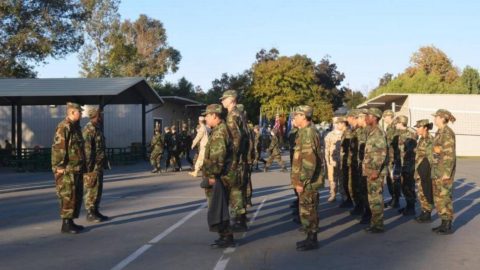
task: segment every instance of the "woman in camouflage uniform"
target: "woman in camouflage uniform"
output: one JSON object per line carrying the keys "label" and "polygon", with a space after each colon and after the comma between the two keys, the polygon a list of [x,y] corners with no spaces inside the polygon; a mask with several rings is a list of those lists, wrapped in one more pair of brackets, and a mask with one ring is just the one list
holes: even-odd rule
{"label": "woman in camouflage uniform", "polygon": [[417,184],[418,193],[418,197],[421,207],[421,214],[414,219],[420,223],[427,223],[431,222],[431,212],[433,209],[433,204],[432,181],[431,175],[432,153],[432,144],[433,138],[428,131],[432,129],[433,125],[428,119],[417,120],[416,126],[415,124],[417,134],[419,138],[416,151],[415,162],[415,180]]}
{"label": "woman in camouflage uniform", "polygon": [[434,122],[438,129],[433,140],[432,148],[433,150],[432,169],[433,189],[434,201],[438,214],[442,221],[441,225],[432,229],[432,231],[441,234],[449,234],[453,233],[452,227],[453,215],[453,200],[452,196],[453,192],[453,184],[456,166],[456,149],[455,134],[452,129],[448,126],[449,122],[455,122],[455,117],[447,110],[443,109],[439,109],[434,115]]}

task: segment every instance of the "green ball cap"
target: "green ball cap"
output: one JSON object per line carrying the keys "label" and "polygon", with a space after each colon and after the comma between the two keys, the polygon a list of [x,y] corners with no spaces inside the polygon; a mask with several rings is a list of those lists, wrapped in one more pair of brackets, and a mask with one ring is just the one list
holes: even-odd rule
{"label": "green ball cap", "polygon": [[220,99],[221,100],[222,100],[229,97],[237,98],[237,96],[238,96],[236,91],[234,90],[228,90],[226,91],[225,91]]}
{"label": "green ball cap", "polygon": [[222,112],[222,105],[218,104],[211,104],[207,106],[205,112],[201,115],[205,115],[204,116],[208,114],[214,113],[221,114]]}

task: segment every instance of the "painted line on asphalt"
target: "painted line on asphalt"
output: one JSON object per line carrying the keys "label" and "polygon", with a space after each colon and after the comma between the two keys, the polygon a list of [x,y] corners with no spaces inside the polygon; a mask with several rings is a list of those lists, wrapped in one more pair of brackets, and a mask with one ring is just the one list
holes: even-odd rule
{"label": "painted line on asphalt", "polygon": [[133,253],[112,268],[110,270],[120,270],[125,268],[126,266],[139,257],[156,243],[157,243],[175,230],[199,212],[206,207],[207,203],[205,202],[196,209],[191,212],[176,223],[168,228],[164,231],[155,237],[146,244],[138,249]]}
{"label": "painted line on asphalt", "polygon": [[[232,254],[236,249],[236,247],[232,247],[230,248],[225,249],[222,255],[218,261],[214,268],[214,270],[222,270],[226,269],[227,266],[230,259],[230,257],[226,255]],[[261,209],[267,200],[267,198],[264,198],[254,214],[250,220],[249,225],[252,225],[255,220],[257,217]],[[240,239],[244,238],[248,232],[244,232],[241,238]]]}

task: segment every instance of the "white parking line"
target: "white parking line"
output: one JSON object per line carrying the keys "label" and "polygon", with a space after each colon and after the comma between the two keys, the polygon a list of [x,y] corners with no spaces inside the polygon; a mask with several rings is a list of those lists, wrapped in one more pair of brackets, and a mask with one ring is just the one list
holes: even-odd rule
{"label": "white parking line", "polygon": [[195,210],[191,212],[176,223],[168,228],[164,231],[155,237],[146,244],[141,247],[133,253],[112,268],[110,270],[120,270],[125,268],[126,266],[139,257],[156,243],[157,243],[169,234],[182,225],[192,217],[202,210],[202,209],[206,207],[207,203],[203,203]]}
{"label": "white parking line", "polygon": [[[232,248],[228,248],[224,250],[223,254],[217,262],[217,263],[214,268],[214,270],[224,270],[228,264],[230,257],[225,255],[228,255],[232,253],[237,249],[234,247]],[[250,220],[249,225],[252,225],[258,215],[258,214],[263,206],[267,199],[268,198],[264,198],[259,206],[253,216]],[[242,236],[241,238],[243,238],[246,236],[247,232],[245,232]]]}

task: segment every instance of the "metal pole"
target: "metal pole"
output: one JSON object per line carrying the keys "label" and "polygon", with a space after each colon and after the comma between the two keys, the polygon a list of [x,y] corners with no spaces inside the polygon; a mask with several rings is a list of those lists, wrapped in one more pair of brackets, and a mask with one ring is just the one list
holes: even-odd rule
{"label": "metal pole", "polygon": [[17,140],[16,142],[17,146],[16,150],[17,156],[17,158],[21,158],[22,142],[22,107],[21,105],[17,105]]}
{"label": "metal pole", "polygon": [[[146,104],[144,100],[142,103],[142,143],[143,153],[145,154],[146,152]],[[146,155],[144,155],[145,158]]]}
{"label": "metal pole", "polygon": [[16,107],[13,103],[11,106],[11,142],[12,146],[15,146],[16,144]]}

